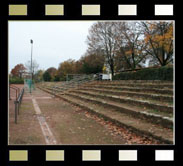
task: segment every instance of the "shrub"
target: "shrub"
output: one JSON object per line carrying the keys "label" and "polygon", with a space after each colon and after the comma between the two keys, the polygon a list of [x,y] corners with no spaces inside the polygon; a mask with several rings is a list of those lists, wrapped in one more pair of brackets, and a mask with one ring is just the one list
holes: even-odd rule
{"label": "shrub", "polygon": [[9,83],[12,84],[24,84],[24,80],[25,79],[21,78],[11,77],[13,78],[9,78]]}
{"label": "shrub", "polygon": [[116,74],[114,77],[113,75],[113,80],[165,80],[172,81],[173,79],[173,67],[171,66],[163,66],[165,67],[155,68],[145,68],[140,70],[134,71],[123,72],[119,74]]}

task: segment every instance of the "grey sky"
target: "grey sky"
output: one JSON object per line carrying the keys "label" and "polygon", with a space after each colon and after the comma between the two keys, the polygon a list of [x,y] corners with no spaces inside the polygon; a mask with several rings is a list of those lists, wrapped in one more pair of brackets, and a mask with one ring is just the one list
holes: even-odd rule
{"label": "grey sky", "polygon": [[33,39],[34,43],[33,48],[33,59],[37,61],[40,69],[46,69],[50,67],[54,67],[58,68],[60,62],[62,62],[70,58],[77,60],[84,54],[87,48],[86,39],[89,29],[94,22],[92,21],[10,21],[9,24],[9,73],[15,65],[22,63],[23,64],[30,60],[31,54],[31,48],[30,39]]}

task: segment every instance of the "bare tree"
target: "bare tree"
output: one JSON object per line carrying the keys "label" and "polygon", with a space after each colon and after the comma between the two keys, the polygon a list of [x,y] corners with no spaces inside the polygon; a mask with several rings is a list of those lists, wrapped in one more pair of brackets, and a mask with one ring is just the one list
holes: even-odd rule
{"label": "bare tree", "polygon": [[39,68],[39,64],[34,60],[32,62],[32,70],[31,67],[31,61],[27,61],[25,64],[26,67],[29,73],[32,74],[32,78],[34,79],[34,76],[36,72],[37,72]]}
{"label": "bare tree", "polygon": [[87,40],[88,46],[88,50],[91,51],[96,52],[97,50],[101,50],[105,56],[107,58],[105,58],[107,63],[110,67],[111,72],[113,75],[115,70],[124,69],[135,69],[136,67],[140,67],[142,63],[145,63],[145,60],[147,53],[145,50],[147,44],[144,41],[144,34],[140,25],[138,22],[98,22],[93,25],[90,30],[89,33]]}
{"label": "bare tree", "polygon": [[116,26],[116,38],[118,45],[117,58],[118,58],[117,62],[118,64],[120,59],[121,61],[121,65],[122,65],[124,69],[134,69],[141,66],[141,63],[144,63],[146,58],[147,53],[144,51],[146,47],[146,43],[144,43],[144,35],[142,32],[142,30],[138,22],[119,22],[115,24]]}
{"label": "bare tree", "polygon": [[110,69],[113,76],[114,72],[114,60],[115,54],[117,47],[117,43],[115,37],[115,22],[98,22],[93,25],[92,26],[89,31],[89,35],[87,36],[88,50],[94,52],[95,52],[98,50],[104,54],[106,63],[110,66]]}

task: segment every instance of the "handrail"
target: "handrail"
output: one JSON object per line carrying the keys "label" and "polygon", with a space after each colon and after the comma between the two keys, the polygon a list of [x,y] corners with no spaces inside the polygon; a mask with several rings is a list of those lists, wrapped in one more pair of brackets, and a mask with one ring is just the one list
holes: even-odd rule
{"label": "handrail", "polygon": [[79,86],[80,86],[86,83],[88,83],[92,81],[95,81],[99,79],[99,74],[101,73],[96,73],[98,74],[84,75],[79,75],[82,77],[73,78],[73,79],[69,81],[65,81],[61,86],[54,86],[56,85],[49,87],[51,89],[54,96],[58,93],[63,93],[63,94],[67,91],[71,89],[75,89],[76,87],[78,90]]}
{"label": "handrail", "polygon": [[[14,104],[15,104],[15,123],[17,124],[17,115],[19,115],[19,107],[20,107],[22,101],[23,95],[24,94],[24,88],[21,90],[21,92],[19,93],[18,97],[16,97],[16,100],[14,101]],[[12,87],[11,87],[12,88]],[[16,89],[16,88],[15,89]],[[17,90],[16,91],[17,91]]]}
{"label": "handrail", "polygon": [[20,88],[17,87],[13,85],[10,85],[10,87],[13,87],[19,90],[18,91],[20,94]]}
{"label": "handrail", "polygon": [[[17,91],[19,90],[13,87],[10,86],[10,88],[16,91],[16,100],[17,100],[18,96],[17,96]],[[9,94],[10,95],[10,94]],[[19,95],[19,94],[18,94]],[[10,96],[9,97],[10,97]],[[11,98],[10,98],[11,99]]]}

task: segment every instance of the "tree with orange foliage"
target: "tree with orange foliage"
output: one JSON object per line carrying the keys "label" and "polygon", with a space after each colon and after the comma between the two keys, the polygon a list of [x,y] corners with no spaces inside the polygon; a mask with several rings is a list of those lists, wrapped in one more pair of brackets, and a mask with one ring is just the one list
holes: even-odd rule
{"label": "tree with orange foliage", "polygon": [[17,64],[11,71],[11,73],[13,77],[17,77],[22,78],[23,73],[25,73],[26,69],[23,64]]}
{"label": "tree with orange foliage", "polygon": [[71,59],[69,59],[65,61],[61,63],[60,62],[58,69],[57,74],[60,78],[62,80],[66,80],[66,75],[69,74],[75,74],[74,68],[75,64],[75,60]]}
{"label": "tree with orange foliage", "polygon": [[143,30],[144,28],[145,39],[145,43],[149,45],[148,46],[146,50],[147,53],[153,57],[154,64],[158,64],[162,66],[164,66],[170,63],[173,63],[173,22],[171,21],[156,21],[152,22],[152,21],[150,22],[142,22]]}

